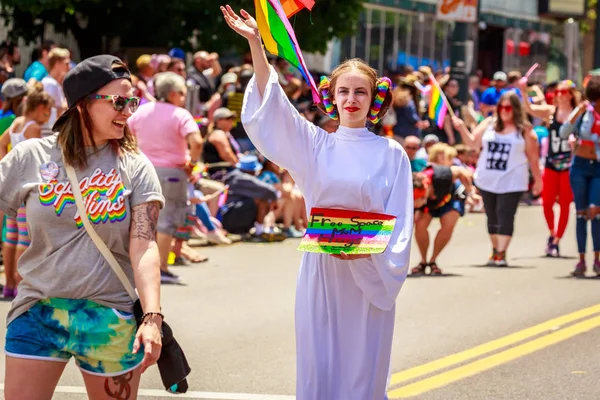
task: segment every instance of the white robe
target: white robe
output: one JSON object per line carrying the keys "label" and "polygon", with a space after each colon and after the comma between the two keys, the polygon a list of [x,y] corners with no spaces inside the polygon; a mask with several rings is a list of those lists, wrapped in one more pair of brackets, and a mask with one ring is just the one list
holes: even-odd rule
{"label": "white robe", "polygon": [[257,149],[267,158],[289,171],[304,195],[308,211],[313,207],[333,208],[390,214],[398,217],[390,243],[385,253],[353,261],[338,260],[326,254],[304,253],[298,279],[296,297],[297,400],[380,400],[388,398],[386,394],[395,315],[395,301],[407,276],[413,223],[413,197],[411,167],[407,155],[397,142],[373,134],[365,128],[353,129],[341,127],[331,135],[301,117],[288,100],[279,84],[276,72],[272,68],[265,94],[261,97],[254,78],[250,81],[245,95],[241,118],[246,131]]}

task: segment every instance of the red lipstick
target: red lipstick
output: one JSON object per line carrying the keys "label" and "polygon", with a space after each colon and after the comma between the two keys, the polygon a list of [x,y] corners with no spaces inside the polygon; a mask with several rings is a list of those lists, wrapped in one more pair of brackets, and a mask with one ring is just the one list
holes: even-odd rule
{"label": "red lipstick", "polygon": [[344,109],[348,112],[352,113],[356,112],[360,110],[360,108],[356,107],[347,107]]}

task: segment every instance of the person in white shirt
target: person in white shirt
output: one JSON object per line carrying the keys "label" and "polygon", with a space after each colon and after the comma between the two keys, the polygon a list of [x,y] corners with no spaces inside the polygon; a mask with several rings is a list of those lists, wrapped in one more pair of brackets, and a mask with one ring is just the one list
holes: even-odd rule
{"label": "person in white shirt", "polygon": [[70,69],[70,53],[68,49],[60,48],[54,48],[49,52],[48,61],[49,75],[43,78],[41,82],[45,91],[51,95],[54,100],[54,107],[52,107],[50,119],[42,128],[42,138],[52,134],[52,127],[56,121],[64,112],[67,108],[67,101],[63,92],[62,83],[66,75]]}
{"label": "person in white shirt", "polygon": [[228,6],[221,8],[227,24],[250,43],[255,75],[247,86],[241,117],[246,132],[261,154],[289,172],[305,197],[307,210],[316,207],[383,213],[396,217],[396,221],[389,244],[383,253],[369,255],[304,253],[298,278],[295,310],[297,357],[296,399],[301,400],[385,399],[389,372],[395,315],[396,299],[407,275],[410,253],[413,224],[412,174],[408,156],[397,141],[376,135],[366,128],[367,120],[375,124],[389,108],[393,100],[389,78],[378,78],[377,72],[362,60],[355,59],[344,62],[333,71],[330,80],[323,79],[318,92],[327,99],[327,114],[341,122],[337,132],[330,134],[304,119],[291,104],[280,85],[277,73],[268,63],[255,19],[242,10],[243,20]]}

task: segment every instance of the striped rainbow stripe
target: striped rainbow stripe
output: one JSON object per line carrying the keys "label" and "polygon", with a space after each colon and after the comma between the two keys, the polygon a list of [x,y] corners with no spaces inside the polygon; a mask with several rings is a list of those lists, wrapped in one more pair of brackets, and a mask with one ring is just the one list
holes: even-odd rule
{"label": "striped rainbow stripe", "polygon": [[299,69],[305,80],[311,88],[314,102],[320,104],[320,98],[317,87],[312,77],[307,68],[304,60],[294,32],[288,20],[285,12],[279,0],[255,0],[256,13],[256,17],[260,33],[266,48],[273,55],[283,58]]}
{"label": "striped rainbow stripe", "polygon": [[397,219],[392,216],[383,214],[333,209],[313,208],[311,212],[309,226],[301,243],[298,250],[308,252],[335,254],[339,254],[343,251],[348,254],[375,254],[382,253],[388,245]]}
{"label": "striped rainbow stripe", "polygon": [[431,90],[431,95],[429,107],[428,111],[428,115],[431,120],[435,122],[440,129],[443,127],[444,121],[445,116],[448,110],[441,91],[436,81],[432,81]]}

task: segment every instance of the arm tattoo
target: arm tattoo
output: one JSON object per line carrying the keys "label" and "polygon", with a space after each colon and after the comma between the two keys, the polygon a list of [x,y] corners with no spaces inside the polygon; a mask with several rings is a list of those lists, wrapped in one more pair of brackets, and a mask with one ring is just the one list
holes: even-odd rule
{"label": "arm tattoo", "polygon": [[159,212],[160,207],[157,202],[148,202],[133,207],[132,213],[130,230],[132,239],[139,239],[151,241],[156,239],[156,235]]}
{"label": "arm tattoo", "polygon": [[132,371],[122,375],[114,377],[110,377],[106,378],[104,384],[105,392],[110,399],[125,400],[129,400],[132,393],[130,382],[133,377],[133,371]]}

